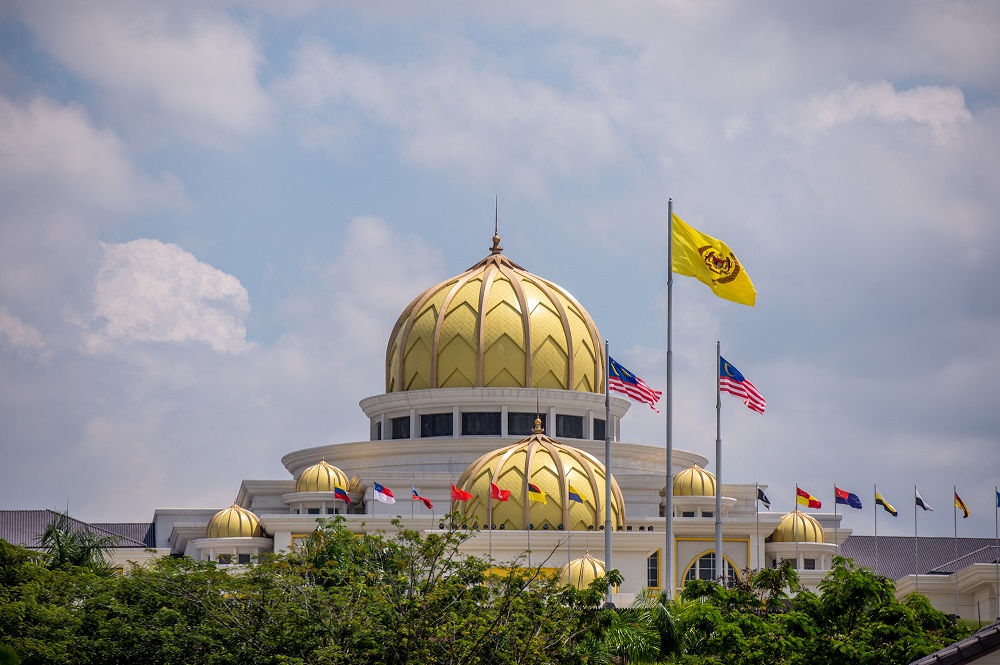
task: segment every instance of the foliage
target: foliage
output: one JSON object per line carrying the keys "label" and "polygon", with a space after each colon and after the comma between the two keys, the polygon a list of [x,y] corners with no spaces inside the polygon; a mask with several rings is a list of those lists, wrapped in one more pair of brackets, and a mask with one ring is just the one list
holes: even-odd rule
{"label": "foliage", "polygon": [[891,582],[838,557],[817,594],[802,590],[793,569],[760,570],[728,588],[706,581],[687,582],[680,597],[670,602],[661,594],[645,592],[630,607],[614,610],[601,607],[609,585],[621,582],[616,570],[582,591],[563,586],[536,567],[495,568],[493,562],[462,554],[462,547],[469,534],[461,530],[427,534],[398,527],[394,534],[354,534],[338,519],[322,523],[301,549],[241,568],[164,557],[110,578],[91,566],[57,562],[50,553],[36,554],[0,541],[0,648],[0,662],[47,663],[251,664],[374,663],[624,664],[628,663],[849,665],[907,663],[964,636],[969,630],[954,626],[921,595],[896,601]]}
{"label": "foliage", "polygon": [[102,535],[95,532],[89,527],[76,522],[64,513],[56,513],[56,517],[48,524],[40,537],[39,545],[46,555],[46,559],[50,568],[58,568],[68,566],[83,566],[100,575],[109,576],[115,572],[109,557],[110,550],[118,545],[120,538],[112,535]]}

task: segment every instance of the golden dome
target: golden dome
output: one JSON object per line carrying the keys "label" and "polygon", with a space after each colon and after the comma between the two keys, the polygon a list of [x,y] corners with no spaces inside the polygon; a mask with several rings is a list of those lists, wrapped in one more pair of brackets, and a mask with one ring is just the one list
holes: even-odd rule
{"label": "golden dome", "polygon": [[207,532],[207,538],[251,537],[263,537],[263,531],[259,520],[255,514],[241,507],[235,503],[233,505],[216,513],[209,522]]}
{"label": "golden dome", "polygon": [[578,589],[585,589],[596,579],[605,575],[605,565],[603,561],[595,558],[588,553],[584,557],[575,559],[562,566],[559,571],[559,579],[562,585],[571,585]]}
{"label": "golden dome", "polygon": [[386,392],[455,387],[535,387],[604,393],[604,355],[600,334],[592,318],[575,298],[559,286],[533,274],[504,257],[496,234],[491,255],[462,273],[423,292],[404,309],[393,329],[386,352]]}
{"label": "golden dome", "polygon": [[695,465],[678,473],[673,482],[673,496],[716,496],[716,479],[713,474],[695,464]]}
{"label": "golden dome", "polygon": [[[501,490],[511,490],[508,502],[492,501],[492,523],[507,529],[524,529],[533,524],[535,529],[558,530],[560,525],[575,530],[599,529],[605,523],[605,467],[600,461],[584,451],[559,443],[541,432],[540,423],[536,419],[536,431],[526,439],[483,455],[469,466],[459,479],[457,486],[473,495],[467,502],[452,501],[452,510],[460,512],[471,524],[490,524],[489,496],[491,479]],[[612,476],[612,529],[625,524],[625,510],[623,496],[617,483]],[[529,495],[529,482],[545,493],[545,502],[532,500]],[[584,501],[569,501],[570,485]]]}
{"label": "golden dome", "polygon": [[335,487],[339,487],[347,491],[350,486],[350,481],[342,470],[328,463],[323,459],[318,463],[305,469],[298,478],[296,482],[296,492],[335,492]]}
{"label": "golden dome", "polygon": [[769,538],[769,542],[810,542],[821,543],[825,542],[822,527],[815,518],[796,509],[796,510],[783,516],[778,525]]}

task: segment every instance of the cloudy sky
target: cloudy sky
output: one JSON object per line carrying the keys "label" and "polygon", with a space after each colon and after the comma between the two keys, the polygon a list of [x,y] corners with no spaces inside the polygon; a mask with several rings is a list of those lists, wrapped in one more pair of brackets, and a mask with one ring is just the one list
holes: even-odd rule
{"label": "cloudy sky", "polygon": [[[523,266],[564,286],[586,305],[617,358],[655,388],[665,387],[667,200],[689,224],[729,243],[758,287],[757,307],[729,304],[689,277],[674,279],[675,446],[715,456],[715,343],[769,400],[762,417],[726,396],[722,413],[725,481],[768,484],[775,511],[791,509],[796,482],[832,507],[833,483],[860,495],[867,506],[844,519],[857,533],[873,532],[873,485],[901,511],[898,519],[879,514],[878,533],[912,534],[914,484],[935,510],[920,516],[921,534],[951,535],[953,484],[974,513],[959,525],[959,535],[994,535],[994,485],[1000,482],[1000,294],[1000,5],[993,2],[645,2],[367,3],[178,1],[7,2],[0,9],[0,508],[61,508],[89,520],[149,520],[156,507],[221,507],[233,500],[243,478],[287,478],[279,458],[290,450],[367,437],[359,399],[384,391],[383,361],[389,329],[403,307],[425,287],[463,270],[488,254],[496,200],[505,253]],[[634,406],[623,424],[625,440],[664,445],[664,415]]]}

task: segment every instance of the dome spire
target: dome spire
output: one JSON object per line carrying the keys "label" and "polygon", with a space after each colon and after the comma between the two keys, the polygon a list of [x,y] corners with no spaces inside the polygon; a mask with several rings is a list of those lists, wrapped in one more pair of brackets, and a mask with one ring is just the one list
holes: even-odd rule
{"label": "dome spire", "polygon": [[500,245],[500,237],[498,231],[498,196],[495,201],[495,232],[493,238],[493,245],[491,248],[491,254],[495,255],[502,253],[503,248]]}

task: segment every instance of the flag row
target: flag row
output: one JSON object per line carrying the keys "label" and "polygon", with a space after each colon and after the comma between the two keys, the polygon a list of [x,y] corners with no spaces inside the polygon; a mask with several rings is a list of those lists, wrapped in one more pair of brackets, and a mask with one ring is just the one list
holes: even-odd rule
{"label": "flag row", "polygon": [[[373,481],[373,495],[376,501],[388,504],[395,504],[395,496],[390,489],[379,483]],[[490,485],[489,498],[497,501],[508,502],[512,490],[502,489],[491,481]],[[543,504],[547,504],[547,493],[542,490],[534,483],[528,483],[527,486],[529,499]],[[465,502],[473,498],[474,494],[461,489],[451,483],[451,500]],[[570,485],[568,489],[568,497],[570,502],[582,503],[587,501],[587,496]],[[411,487],[411,496],[413,501],[420,501],[429,509],[433,509],[433,505],[429,499],[421,494],[417,487]],[[345,499],[349,502],[349,498]]]}
{"label": "flag row", "polygon": [[[856,509],[863,509],[863,503],[858,494],[842,489],[834,485],[834,498],[835,504],[841,504]],[[815,509],[823,508],[821,500],[796,484],[796,504]],[[894,516],[898,516],[898,512],[894,506],[882,496],[881,492],[875,487],[873,498],[876,506],[881,506],[884,511]],[[957,491],[953,491],[954,508],[962,513],[963,519],[969,517],[971,513],[968,507]],[[914,487],[914,498],[915,506],[920,508],[924,511],[933,511],[932,507],[920,494],[916,487]],[[759,486],[756,491],[756,499],[758,503],[764,505],[770,511],[771,501]],[[1000,510],[1000,490],[996,490],[996,507]]]}

